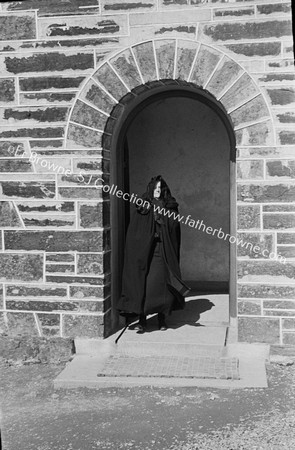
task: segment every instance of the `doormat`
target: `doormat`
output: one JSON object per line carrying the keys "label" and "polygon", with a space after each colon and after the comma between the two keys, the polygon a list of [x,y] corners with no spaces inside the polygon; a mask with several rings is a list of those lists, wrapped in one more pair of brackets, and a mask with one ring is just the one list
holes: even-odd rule
{"label": "doormat", "polygon": [[118,354],[110,357],[107,361],[103,369],[98,373],[97,377],[139,377],[192,378],[229,379],[236,380],[240,380],[239,371],[239,362],[238,358],[222,357],[210,357],[200,356],[192,358],[188,357],[172,356],[150,356],[142,357],[126,356]]}

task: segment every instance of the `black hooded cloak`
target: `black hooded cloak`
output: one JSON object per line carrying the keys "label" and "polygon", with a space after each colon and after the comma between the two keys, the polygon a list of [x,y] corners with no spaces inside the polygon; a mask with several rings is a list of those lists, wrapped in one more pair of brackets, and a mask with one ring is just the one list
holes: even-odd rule
{"label": "black hooded cloak", "polygon": [[[148,186],[147,192],[141,197],[145,203],[141,206],[134,208],[127,233],[124,260],[122,283],[122,293],[116,308],[122,313],[149,314],[162,312],[169,315],[173,309],[184,309],[184,294],[187,288],[180,278],[179,258],[180,248],[180,224],[176,217],[178,213],[178,202],[171,196],[169,188],[160,175],[152,179]],[[157,182],[161,180],[161,196],[159,200],[153,198],[153,190]],[[156,207],[163,208],[162,213],[155,211]]]}

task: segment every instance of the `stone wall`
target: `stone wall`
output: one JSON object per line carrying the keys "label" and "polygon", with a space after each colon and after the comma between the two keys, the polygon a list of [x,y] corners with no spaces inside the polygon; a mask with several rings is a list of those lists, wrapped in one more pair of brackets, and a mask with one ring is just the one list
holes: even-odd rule
{"label": "stone wall", "polygon": [[235,130],[237,145],[237,222],[240,235],[268,250],[286,257],[286,265],[238,247],[238,295],[239,339],[280,344],[295,344],[295,210],[294,202],[295,150],[294,112],[295,95],[292,34],[290,1],[250,0],[225,2],[221,0],[123,0],[29,0],[0,3],[0,214],[0,286],[1,330],[11,335],[23,335],[75,337],[105,337],[111,329],[110,197],[96,187],[100,178],[109,183],[112,131],[126,104],[139,95],[142,83],[150,90],[156,80],[169,79],[175,83],[188,82],[207,90],[223,105],[230,117]]}

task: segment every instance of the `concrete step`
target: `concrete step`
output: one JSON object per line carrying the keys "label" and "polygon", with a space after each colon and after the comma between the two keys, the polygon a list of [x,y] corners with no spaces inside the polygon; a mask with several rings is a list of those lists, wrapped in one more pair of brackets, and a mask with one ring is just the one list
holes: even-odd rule
{"label": "concrete step", "polygon": [[[121,359],[122,355],[115,344],[108,342],[107,344],[101,341],[100,346],[96,345],[91,347],[96,349],[100,348],[99,354],[87,354],[79,353],[74,358],[58,376],[54,381],[54,385],[55,389],[84,387],[93,388],[118,387],[149,386],[199,387],[224,388],[236,389],[241,388],[264,388],[268,387],[265,366],[265,361],[269,359],[269,345],[261,344],[231,344],[225,348],[224,355],[219,357],[210,357],[208,352],[207,357],[200,355],[190,359],[199,359],[199,363],[203,364],[204,359],[214,360],[214,364],[207,365],[207,372],[199,370],[197,376],[191,377],[184,371],[181,377],[177,377],[177,373],[169,373],[170,369],[157,376],[147,376],[143,373],[139,376],[135,376],[130,372],[131,376],[124,376],[123,372],[117,376],[108,376],[105,371],[110,359],[114,358],[117,352],[117,358]],[[239,380],[233,377],[230,379],[213,378],[212,373],[216,378],[216,372],[215,368],[226,360],[230,363],[230,359],[236,360],[236,366],[239,372]],[[146,362],[148,358],[161,359],[158,356],[154,357],[137,358],[128,356],[124,364],[125,369],[129,359],[138,364],[135,360],[141,360]],[[175,370],[174,362],[175,356],[171,356],[172,364],[172,370]],[[208,345],[208,351],[213,351],[214,347]],[[104,373],[104,377],[99,375]],[[183,360],[186,358],[178,357]],[[217,372],[217,375],[223,372]],[[205,378],[198,378],[201,376]]]}

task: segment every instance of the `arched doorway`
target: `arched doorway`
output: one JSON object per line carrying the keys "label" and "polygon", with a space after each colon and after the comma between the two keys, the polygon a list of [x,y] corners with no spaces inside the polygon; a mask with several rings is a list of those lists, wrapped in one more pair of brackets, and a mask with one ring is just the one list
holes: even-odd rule
{"label": "arched doorway", "polygon": [[[193,97],[210,107],[218,116],[226,128],[230,144],[229,178],[230,182],[230,234],[235,242],[236,226],[236,189],[242,196],[240,181],[235,182],[235,140],[240,151],[250,156],[257,146],[269,145],[275,143],[275,131],[269,107],[260,88],[243,66],[222,51],[205,43],[190,40],[166,39],[161,38],[135,44],[116,53],[98,67],[87,81],[76,100],[70,115],[66,135],[65,148],[85,149],[97,155],[97,165],[106,183],[114,183],[124,190],[124,138],[128,127],[136,115],[160,94],[175,95],[177,90],[181,92],[181,96]],[[106,309],[101,318],[106,335],[114,331],[118,317],[115,311],[115,301],[119,294],[120,278],[120,269],[122,265],[124,245],[125,223],[126,215],[121,202],[114,196],[100,195],[100,199],[103,217],[99,221],[101,229],[95,232],[101,237],[102,253],[112,251],[112,265],[107,259],[102,266],[104,288],[100,299],[104,304]],[[236,256],[236,246],[231,242],[229,264],[230,321],[233,340],[237,339],[237,267],[243,271],[243,255]],[[110,198],[112,202],[112,211],[110,216],[109,202]],[[111,294],[113,307],[108,306]],[[86,246],[87,252],[93,250]],[[167,58],[168,54],[175,57]],[[103,282],[99,279],[98,284]]]}
{"label": "arched doorway", "polygon": [[[123,115],[115,124],[113,129],[111,149],[112,183],[124,192],[134,193],[139,196],[145,191],[147,181],[153,176],[160,173],[165,177],[180,205],[182,236],[181,268],[183,277],[195,292],[209,291],[230,293],[231,301],[231,315],[235,317],[236,302],[235,289],[236,284],[235,257],[235,247],[217,236],[217,230],[224,234],[235,235],[235,182],[234,178],[235,148],[235,140],[232,125],[222,106],[210,94],[195,86],[159,82],[151,88],[147,86],[139,96],[128,103]],[[120,294],[125,235],[129,220],[130,203],[112,196],[112,245],[113,307]],[[216,230],[214,237],[208,233],[209,227]]]}

